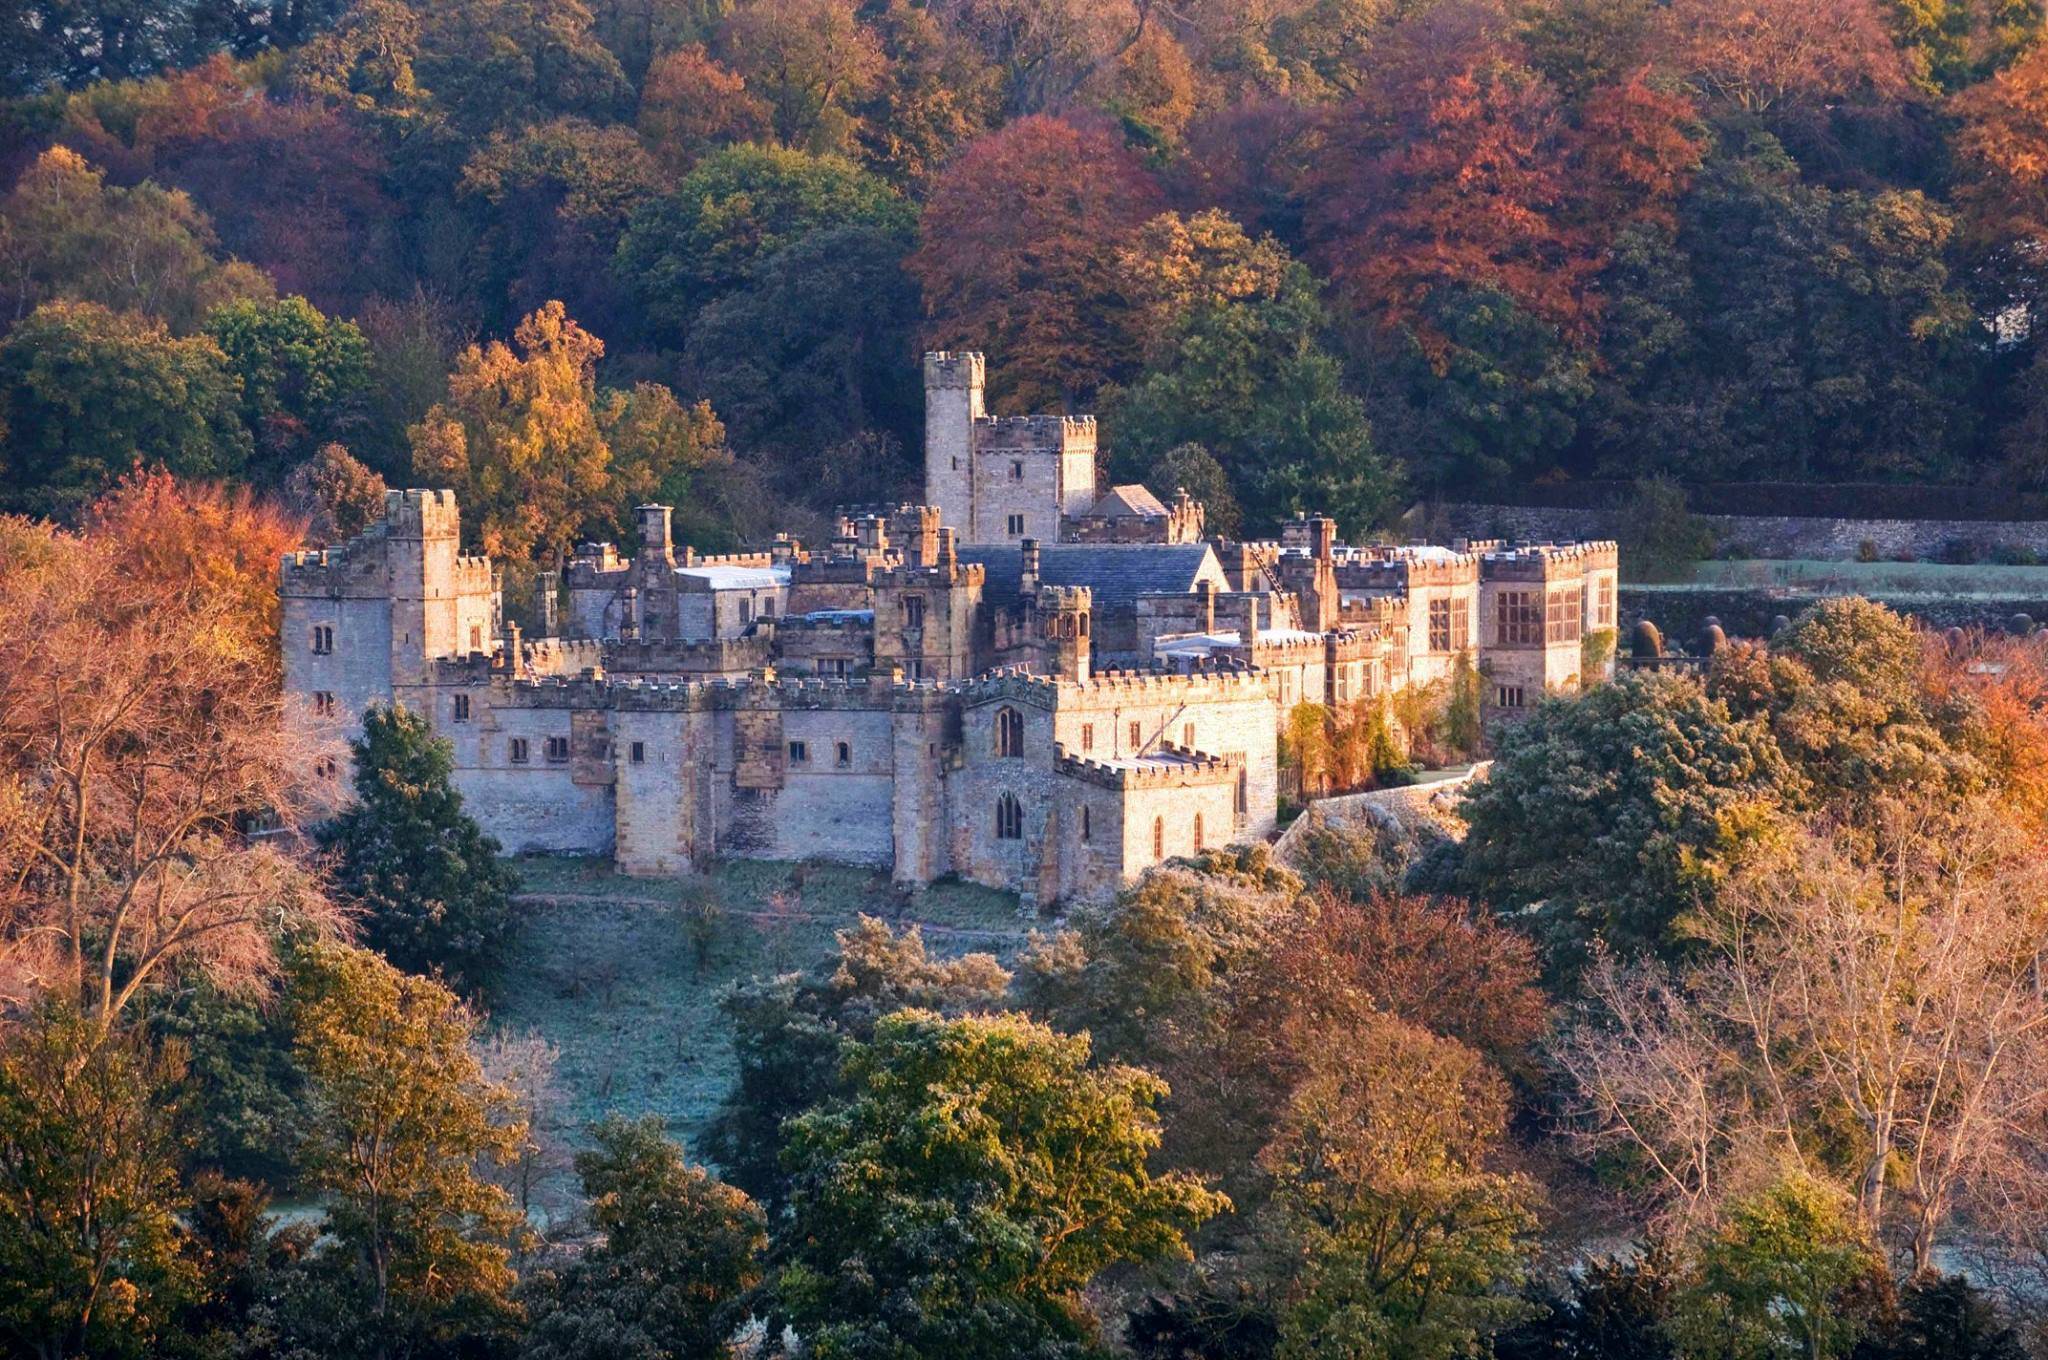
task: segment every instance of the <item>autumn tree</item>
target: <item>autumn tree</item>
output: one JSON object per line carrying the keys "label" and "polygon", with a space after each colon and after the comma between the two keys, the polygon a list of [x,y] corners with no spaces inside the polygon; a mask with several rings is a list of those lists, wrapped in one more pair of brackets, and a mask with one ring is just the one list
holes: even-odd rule
{"label": "autumn tree", "polygon": [[560,303],[551,303],[522,320],[509,346],[499,340],[464,350],[449,381],[448,396],[411,429],[414,473],[431,485],[455,487],[465,511],[464,524],[490,556],[529,559],[540,549],[566,550],[593,502],[601,498],[610,474],[611,453],[598,423],[595,365],[604,352],[603,342],[570,319]]}
{"label": "autumn tree", "polygon": [[1532,315],[1582,341],[1599,306],[1591,283],[1613,234],[1632,220],[1667,212],[1672,195],[1700,154],[1699,143],[1686,132],[1690,106],[1634,77],[1572,103],[1503,44],[1481,9],[1452,4],[1411,19],[1389,38],[1390,54],[1356,97],[1329,121],[1327,150],[1318,160],[1307,233],[1332,275],[1382,323],[1411,327],[1440,371],[1447,346],[1425,310],[1436,290],[1448,286],[1499,292]]}
{"label": "autumn tree", "polygon": [[452,788],[453,749],[420,715],[395,707],[371,709],[362,716],[362,735],[352,742],[356,800],[322,830],[322,840],[335,856],[334,882],[336,890],[360,912],[361,938],[404,972],[444,974],[451,985],[473,991],[491,978],[502,957],[512,925],[511,896],[517,877],[499,861],[499,847],[464,810],[461,795]]}
{"label": "autumn tree", "polygon": [[704,154],[729,143],[759,141],[766,138],[771,112],[765,100],[749,91],[745,77],[714,60],[701,42],[662,53],[653,60],[641,89],[637,129],[650,154],[670,174],[686,174]]}
{"label": "autumn tree", "polygon": [[1872,0],[1845,0],[1824,6],[1805,5],[1792,0],[1756,0],[1738,7],[1707,0],[1674,0],[1661,14],[1664,52],[1709,100],[1753,114],[1766,112],[1782,102],[1897,97],[1904,92],[1907,72]]}
{"label": "autumn tree", "polygon": [[871,6],[866,20],[886,55],[880,80],[860,107],[859,135],[865,161],[894,183],[920,185],[932,180],[958,147],[996,121],[1001,94],[999,72],[958,30],[939,21],[929,7],[906,0],[887,0],[878,7]]}
{"label": "autumn tree", "polygon": [[1066,1037],[1012,1014],[949,1020],[929,1011],[902,1010],[879,1020],[869,1041],[850,1047],[843,1061],[847,1098],[805,1113],[790,1125],[788,1163],[796,1178],[771,1317],[823,1352],[848,1356],[934,1357],[990,1351],[1061,1350],[1090,1343],[1094,1329],[1080,1292],[1109,1266],[1185,1256],[1188,1231],[1227,1204],[1185,1175],[1152,1175],[1146,1164],[1159,1139],[1155,1107],[1165,1090],[1157,1079],[1124,1065],[1093,1066],[1087,1037]]}
{"label": "autumn tree", "polygon": [[486,1334],[508,1321],[512,1275],[506,1246],[522,1227],[505,1191],[478,1176],[479,1161],[508,1159],[522,1135],[523,1113],[512,1108],[507,1093],[487,1080],[470,1049],[475,1020],[455,996],[437,983],[400,973],[371,952],[341,945],[303,948],[294,960],[291,1001],[296,1050],[308,1081],[309,1127],[302,1158],[306,1186],[325,1198],[328,1231],[338,1240],[331,1268],[339,1288],[357,1303],[364,1349],[378,1353],[437,1337]]}
{"label": "autumn tree", "polygon": [[1086,399],[1101,383],[1127,376],[1137,356],[1127,304],[1119,291],[1118,255],[1159,206],[1159,190],[1138,160],[1107,128],[1037,115],[1017,120],[970,143],[933,189],[921,217],[921,242],[908,264],[923,289],[930,342],[936,347],[982,350],[991,354],[990,398],[1003,411],[1058,409]]}
{"label": "autumn tree", "polygon": [[201,1285],[177,1218],[186,1203],[179,1181],[178,1061],[131,1032],[110,1037],[63,999],[32,1009],[0,1039],[0,1332],[15,1353],[51,1360],[77,1355],[142,1358],[157,1353],[175,1334],[179,1311],[196,1299]]}
{"label": "autumn tree", "polygon": [[735,10],[720,28],[717,45],[726,63],[746,80],[748,89],[768,106],[773,137],[781,144],[821,153],[845,153],[852,148],[858,122],[852,111],[879,83],[885,61],[880,42],[861,20],[852,0],[758,0]]}
{"label": "autumn tree", "polygon": [[312,544],[334,544],[358,535],[383,516],[387,488],[384,479],[335,442],[321,446],[312,457],[293,470],[286,478],[279,499],[306,525],[305,538]]}
{"label": "autumn tree", "polygon": [[876,918],[863,916],[857,925],[835,933],[836,954],[808,973],[758,978],[727,991],[719,1003],[733,1029],[738,1068],[736,1081],[711,1122],[706,1146],[735,1184],[766,1203],[781,1204],[787,1189],[779,1158],[786,1121],[844,1092],[839,1066],[848,1045],[867,1041],[882,1016],[909,1007],[951,1014],[999,1008],[1011,977],[987,954],[970,954],[957,959],[932,958],[917,926],[898,933]]}
{"label": "autumn tree", "polygon": [[270,284],[260,271],[239,262],[217,259],[213,225],[186,194],[147,182],[134,188],[108,187],[104,173],[67,148],[45,150],[0,203],[0,311],[16,322],[45,302],[66,299],[163,317],[182,332],[194,330],[210,307],[236,298],[269,296]]}
{"label": "autumn tree", "polygon": [[[280,929],[322,932],[334,928],[334,912],[307,873],[276,841],[241,834],[258,817],[295,830],[325,812],[337,791],[314,768],[329,753],[319,743],[288,733],[276,677],[275,636],[231,585],[249,564],[219,540],[249,522],[234,514],[188,513],[173,495],[148,492],[110,517],[108,531],[75,537],[20,521],[1,521],[0,580],[11,606],[0,619],[0,645],[14,661],[0,673],[0,777],[10,795],[0,802],[0,927],[7,995],[16,1001],[44,993],[78,1007],[94,1024],[110,1029],[139,997],[183,967],[231,988],[259,983],[275,970],[274,941]],[[273,569],[280,548],[273,538],[258,548]]]}
{"label": "autumn tree", "polygon": [[1151,0],[944,0],[932,7],[942,22],[967,41],[1002,75],[1003,112],[1015,116],[1057,112],[1096,75],[1142,39],[1155,19]]}
{"label": "autumn tree", "polygon": [[1450,1357],[1472,1353],[1525,1308],[1513,1292],[1533,1254],[1538,1194],[1530,1181],[1488,1168],[1505,1130],[1506,1106],[1499,1080],[1469,1048],[1390,1017],[1381,1016],[1313,1055],[1308,1077],[1296,1088],[1260,1161],[1274,1178],[1272,1268],[1283,1282],[1279,1355],[1287,1360],[1325,1355]]}
{"label": "autumn tree", "polygon": [[[1578,1133],[1587,1146],[1625,1148],[1639,1161],[1651,1200],[1678,1222],[1708,1222],[1774,1157],[1788,1157],[1814,1175],[1835,1166],[1855,1229],[1872,1240],[1896,1228],[1919,1275],[1932,1270],[1942,1234],[1978,1192],[2006,1195],[2031,1182],[2025,1127],[2048,1099],[2048,1015],[2030,982],[2044,903],[2037,867],[2019,849],[2025,837],[1988,801],[1952,803],[1938,792],[1888,800],[1868,830],[1822,824],[1736,876],[1697,921],[1701,958],[1676,978],[1601,961],[1590,976],[1591,1008],[1556,1050],[1572,1087]],[[2002,1215],[2016,1229],[2031,1216],[2014,1202]]]}

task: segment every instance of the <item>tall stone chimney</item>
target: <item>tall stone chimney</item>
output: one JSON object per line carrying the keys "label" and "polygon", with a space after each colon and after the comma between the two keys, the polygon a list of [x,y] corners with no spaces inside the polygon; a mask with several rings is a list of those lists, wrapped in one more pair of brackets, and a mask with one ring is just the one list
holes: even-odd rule
{"label": "tall stone chimney", "polygon": [[1020,541],[1020,594],[1027,598],[1035,595],[1040,584],[1041,566],[1040,546],[1037,538],[1026,538]]}
{"label": "tall stone chimney", "polygon": [[646,504],[636,508],[635,513],[642,541],[641,556],[644,561],[657,562],[663,565],[674,565],[672,538],[672,507],[664,505]]}

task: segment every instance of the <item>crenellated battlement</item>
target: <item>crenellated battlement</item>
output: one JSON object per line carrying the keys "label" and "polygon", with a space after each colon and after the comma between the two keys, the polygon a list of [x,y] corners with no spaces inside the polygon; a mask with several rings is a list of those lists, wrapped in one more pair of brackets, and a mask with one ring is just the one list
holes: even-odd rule
{"label": "crenellated battlement", "polygon": [[1613,541],[1595,540],[1565,544],[1520,543],[1486,552],[1479,559],[1482,565],[1482,579],[1489,581],[1541,581],[1583,575],[1587,570],[1614,569],[1618,560],[1617,546]]}
{"label": "crenellated battlement", "polygon": [[388,536],[394,538],[459,538],[460,515],[455,492],[450,489],[414,489],[390,490],[386,493],[383,521]]}
{"label": "crenellated battlement", "polygon": [[924,381],[926,388],[951,389],[980,389],[985,383],[985,356],[978,352],[960,352],[939,351],[926,353],[923,357]]}
{"label": "crenellated battlement", "polygon": [[1207,754],[1163,741],[1157,746],[1158,755],[1122,760],[1107,760],[1067,753],[1063,745],[1056,747],[1055,765],[1056,773],[1115,790],[1201,786],[1235,782],[1245,763],[1241,756]]}
{"label": "crenellated battlement", "polygon": [[981,448],[1006,453],[1024,453],[1062,450],[1074,443],[1093,443],[1097,434],[1096,418],[1091,415],[1021,415],[1017,416],[986,416],[976,419],[975,426]]}

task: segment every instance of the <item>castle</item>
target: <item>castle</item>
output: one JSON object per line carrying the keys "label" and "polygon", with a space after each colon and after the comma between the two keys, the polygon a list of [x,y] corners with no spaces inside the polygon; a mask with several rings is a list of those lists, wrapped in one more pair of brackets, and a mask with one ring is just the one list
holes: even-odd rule
{"label": "castle", "polygon": [[979,354],[927,354],[926,503],[842,511],[832,541],[812,549],[784,535],[754,552],[708,557],[671,543],[669,506],[639,507],[637,554],[585,543],[561,575],[543,573],[533,637],[504,620],[500,578],[487,560],[461,552],[459,510],[451,491],[391,491],[382,522],[337,548],[286,555],[281,573],[284,682],[304,719],[354,736],[366,705],[397,702],[426,715],[454,747],[456,782],[472,812],[509,850],[608,854],[629,875],[679,875],[720,856],[832,860],[884,868],[906,887],[954,874],[1044,903],[1104,896],[1164,859],[1267,834],[1280,797],[1279,734],[1295,705],[1366,703],[1391,690],[1446,682],[1464,656],[1477,670],[1487,719],[1507,721],[1546,692],[1569,691],[1611,673],[1617,584],[1614,544],[1342,545],[1331,520],[1303,515],[1266,543],[1208,540],[1199,504],[1124,485],[1098,494],[1092,419],[988,416]]}

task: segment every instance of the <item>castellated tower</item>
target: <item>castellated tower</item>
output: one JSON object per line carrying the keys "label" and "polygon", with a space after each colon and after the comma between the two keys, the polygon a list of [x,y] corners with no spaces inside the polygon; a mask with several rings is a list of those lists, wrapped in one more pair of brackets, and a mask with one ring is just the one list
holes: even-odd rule
{"label": "castellated tower", "polygon": [[964,544],[1018,543],[1027,538],[1059,542],[1062,517],[1084,515],[1095,502],[1096,425],[1093,417],[1052,415],[989,417],[984,405],[984,358],[979,354],[938,352],[925,355],[927,503],[938,507],[943,522],[958,529]]}
{"label": "castellated tower", "polygon": [[971,536],[976,423],[984,419],[984,357],[978,353],[935,352],[924,355],[924,380],[926,403],[926,502],[938,508],[943,523]]}

